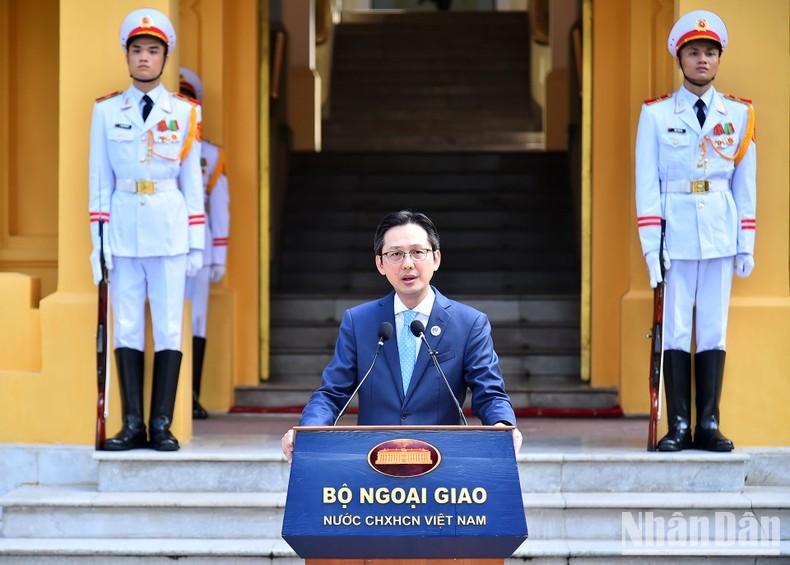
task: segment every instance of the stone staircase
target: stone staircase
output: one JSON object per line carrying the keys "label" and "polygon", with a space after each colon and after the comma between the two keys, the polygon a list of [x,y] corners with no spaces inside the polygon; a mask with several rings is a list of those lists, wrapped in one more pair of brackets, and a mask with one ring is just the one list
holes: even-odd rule
{"label": "stone staircase", "polygon": [[541,111],[532,98],[530,88],[530,55],[529,26],[526,12],[495,12],[383,13],[345,13],[342,22],[336,27],[329,110],[323,124],[323,147],[325,151],[391,151],[412,150],[437,151],[521,151],[542,145]]}
{"label": "stone staircase", "polygon": [[[174,454],[144,450],[122,453],[99,452],[66,478],[53,475],[37,484],[22,485],[1,497],[2,519],[0,563],[168,563],[176,559],[191,563],[266,563],[285,565],[303,563],[279,537],[289,470],[279,451],[279,436],[235,437],[207,444],[198,438]],[[647,453],[636,447],[562,451],[534,447],[522,450],[517,459],[530,537],[506,563],[512,565],[526,561],[540,565],[562,563],[788,563],[790,558],[790,450],[740,450],[728,455],[691,451],[674,454]],[[722,538],[701,540],[685,530],[670,528],[672,517],[678,524],[724,524]],[[665,533],[679,536],[676,542],[635,544],[641,538],[634,528],[647,522],[659,538]],[[83,463],[93,449],[73,446],[72,455]],[[760,526],[775,528],[772,534],[759,530]]]}
{"label": "stone staircase", "polygon": [[345,13],[335,35],[330,102],[323,126],[323,154],[291,154],[285,210],[273,238],[270,375],[260,386],[237,388],[234,410],[297,411],[307,401],[333,351],[339,322],[346,308],[391,292],[386,280],[374,270],[371,241],[375,226],[387,212],[407,208],[426,212],[437,225],[442,238],[443,265],[432,281],[446,296],[471,303],[489,314],[508,389],[522,414],[560,410],[613,415],[620,413],[616,389],[593,389],[580,381],[580,271],[565,153],[526,153],[541,135],[540,112],[529,92],[529,25],[525,12],[468,12],[392,13]]}
{"label": "stone staircase", "polygon": [[375,271],[372,243],[374,227],[387,212],[404,208],[424,211],[435,221],[441,237],[442,265],[432,281],[445,295],[472,305],[488,314],[507,387],[521,415],[560,410],[583,410],[587,414],[619,414],[616,388],[594,389],[580,381],[580,322],[579,273],[567,183],[567,159],[564,153],[464,153],[442,154],[396,153],[328,153],[294,155],[282,235],[283,247],[275,257],[272,279],[270,379],[257,386],[237,387],[234,410],[298,410],[320,384],[321,373],[333,354],[339,323],[346,308],[391,292],[388,282]]}
{"label": "stone staircase", "polygon": [[[559,413],[563,410],[582,410],[588,415],[598,413],[610,415],[617,402],[617,390],[609,388],[592,388],[578,379],[579,341],[578,298],[573,296],[549,295],[515,296],[462,296],[457,299],[487,313],[492,324],[492,333],[509,394],[519,416]],[[257,407],[265,411],[300,410],[311,394],[321,383],[321,374],[332,355],[340,321],[346,309],[367,299],[354,296],[341,298],[280,294],[271,301],[272,347],[271,363],[272,379],[259,385],[237,387],[235,411],[254,411]]]}

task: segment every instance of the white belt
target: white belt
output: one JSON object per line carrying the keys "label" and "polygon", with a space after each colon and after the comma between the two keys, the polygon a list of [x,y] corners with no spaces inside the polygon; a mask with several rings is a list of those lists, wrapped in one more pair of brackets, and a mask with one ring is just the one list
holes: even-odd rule
{"label": "white belt", "polygon": [[178,184],[177,179],[169,179],[150,181],[152,180],[138,181],[127,179],[116,179],[116,190],[127,192],[143,194],[152,194],[156,192],[160,192],[174,190],[178,190]]}
{"label": "white belt", "polygon": [[661,186],[661,192],[684,193],[703,193],[713,191],[726,191],[730,189],[730,183],[728,179],[716,179],[710,180],[706,179],[704,180],[682,181],[662,181]]}

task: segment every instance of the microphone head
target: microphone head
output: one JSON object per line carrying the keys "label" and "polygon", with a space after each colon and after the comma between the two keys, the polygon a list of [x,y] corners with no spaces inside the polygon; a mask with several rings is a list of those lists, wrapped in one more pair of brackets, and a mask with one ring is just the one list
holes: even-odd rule
{"label": "microphone head", "polygon": [[421,334],[424,334],[425,328],[424,324],[419,320],[416,319],[411,322],[410,327],[412,334],[416,337],[420,337]]}
{"label": "microphone head", "polygon": [[387,322],[382,322],[378,329],[378,337],[383,341],[387,341],[391,336],[394,330],[393,325]]}

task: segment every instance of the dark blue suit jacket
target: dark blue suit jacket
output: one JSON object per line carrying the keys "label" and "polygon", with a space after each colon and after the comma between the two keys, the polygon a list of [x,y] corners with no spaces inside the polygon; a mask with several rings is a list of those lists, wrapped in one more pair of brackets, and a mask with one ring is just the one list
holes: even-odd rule
{"label": "dark blue suit jacket", "polygon": [[[513,408],[506,393],[497,355],[493,347],[490,324],[486,315],[468,306],[446,298],[434,288],[436,297],[425,335],[432,348],[438,351],[438,360],[459,403],[463,407],[468,387],[472,392],[472,409],[485,426],[501,421],[516,423]],[[359,391],[358,425],[457,425],[462,421],[444,382],[432,362],[424,344],[420,348],[407,394],[403,393],[397,341],[394,335],[385,343],[372,371]],[[376,350],[379,324],[387,321],[394,326],[394,290],[388,296],[347,310],[342,320],[334,356],[323,372],[322,386],[314,393],[303,411],[300,425],[331,425],[369,367]],[[441,329],[440,335],[433,335],[431,329],[435,326]]]}

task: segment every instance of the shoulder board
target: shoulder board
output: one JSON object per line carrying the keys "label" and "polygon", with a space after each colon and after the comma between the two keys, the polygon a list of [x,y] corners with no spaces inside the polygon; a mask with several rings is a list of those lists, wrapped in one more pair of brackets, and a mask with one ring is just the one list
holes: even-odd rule
{"label": "shoulder board", "polygon": [[101,102],[117,96],[121,94],[125,91],[116,91],[114,92],[98,98],[97,97],[96,102]]}
{"label": "shoulder board", "polygon": [[199,101],[195,99],[184,95],[180,93],[174,93],[174,96],[181,99],[189,102],[195,105],[200,105],[200,101]]}
{"label": "shoulder board", "polygon": [[672,93],[667,93],[662,95],[655,98],[645,100],[644,103],[648,105],[660,101],[670,98],[672,95]]}
{"label": "shoulder board", "polygon": [[733,101],[739,102],[750,105],[752,104],[752,100],[750,99],[743,98],[730,94],[724,94],[725,98],[726,98]]}

